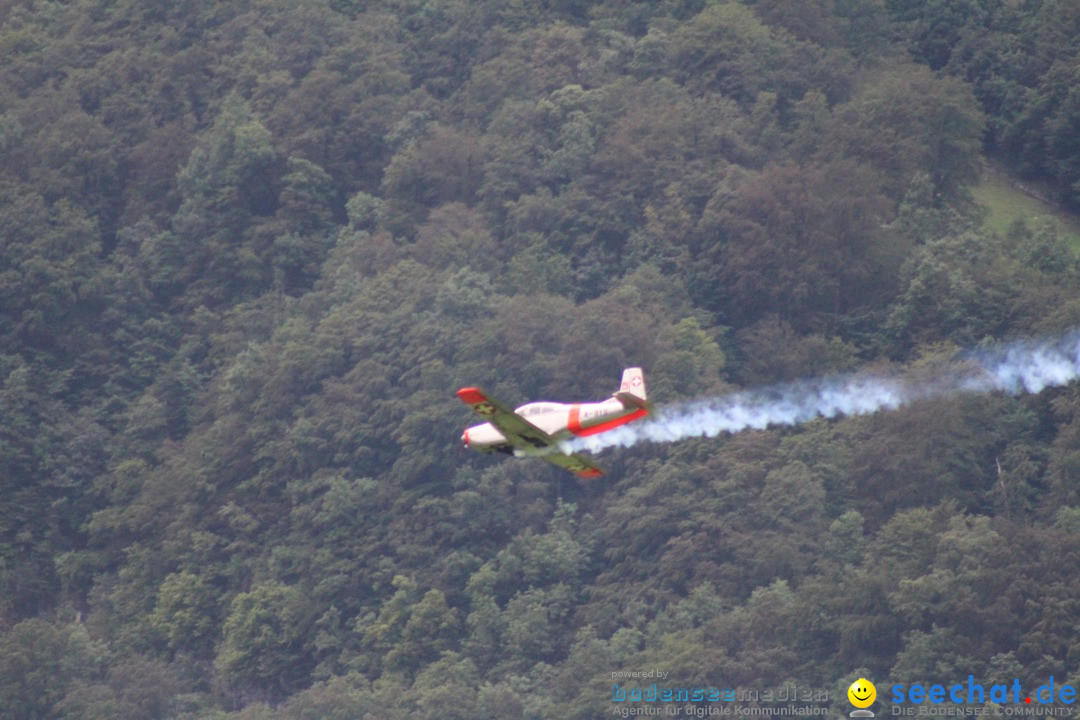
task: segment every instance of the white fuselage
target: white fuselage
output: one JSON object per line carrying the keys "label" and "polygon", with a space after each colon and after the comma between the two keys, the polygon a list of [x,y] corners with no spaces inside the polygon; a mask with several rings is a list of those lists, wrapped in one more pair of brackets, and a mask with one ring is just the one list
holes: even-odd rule
{"label": "white fuselage", "polygon": [[[612,398],[602,402],[569,404],[549,402],[532,402],[515,409],[515,413],[559,441],[565,440],[575,436],[586,436],[612,429],[645,415],[645,410],[635,406],[628,407],[618,399]],[[467,428],[462,438],[466,446],[484,452],[505,451],[520,455],[536,454],[525,448],[514,449],[503,434],[489,422]]]}

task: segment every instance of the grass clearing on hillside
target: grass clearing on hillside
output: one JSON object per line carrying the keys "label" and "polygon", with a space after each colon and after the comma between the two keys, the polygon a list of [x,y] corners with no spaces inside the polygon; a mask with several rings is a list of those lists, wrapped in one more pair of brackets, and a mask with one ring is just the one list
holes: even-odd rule
{"label": "grass clearing on hillside", "polygon": [[982,180],[973,190],[975,201],[989,210],[985,225],[989,228],[1004,235],[1011,223],[1017,219],[1022,219],[1033,229],[1041,219],[1052,218],[1057,222],[1059,232],[1062,238],[1076,254],[1080,254],[1080,218],[1059,209],[1027,193],[1015,186],[1015,181],[1001,171],[992,171],[988,168],[983,174]]}

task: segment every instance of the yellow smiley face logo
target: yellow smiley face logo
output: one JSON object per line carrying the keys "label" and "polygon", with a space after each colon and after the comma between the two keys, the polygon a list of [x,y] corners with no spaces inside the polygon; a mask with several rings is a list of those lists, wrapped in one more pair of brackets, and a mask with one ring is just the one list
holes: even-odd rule
{"label": "yellow smiley face logo", "polygon": [[866,708],[875,702],[876,696],[876,688],[872,683],[864,678],[859,678],[848,688],[848,697],[851,704],[857,708]]}

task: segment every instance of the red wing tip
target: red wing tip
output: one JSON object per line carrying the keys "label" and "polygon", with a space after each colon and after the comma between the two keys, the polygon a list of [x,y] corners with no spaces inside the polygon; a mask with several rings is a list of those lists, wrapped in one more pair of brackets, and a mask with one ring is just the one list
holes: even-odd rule
{"label": "red wing tip", "polygon": [[594,478],[602,476],[604,474],[601,470],[594,468],[589,468],[575,473],[578,477],[585,478]]}
{"label": "red wing tip", "polygon": [[487,401],[486,397],[478,388],[472,387],[466,387],[458,390],[456,394],[464,403],[471,405]]}

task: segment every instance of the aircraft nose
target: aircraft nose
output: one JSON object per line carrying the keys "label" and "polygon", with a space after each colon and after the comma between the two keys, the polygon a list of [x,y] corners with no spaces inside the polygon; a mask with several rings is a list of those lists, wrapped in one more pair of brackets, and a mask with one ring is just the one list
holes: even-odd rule
{"label": "aircraft nose", "polygon": [[466,430],[461,437],[461,441],[466,449],[469,447],[469,442],[468,431]]}

